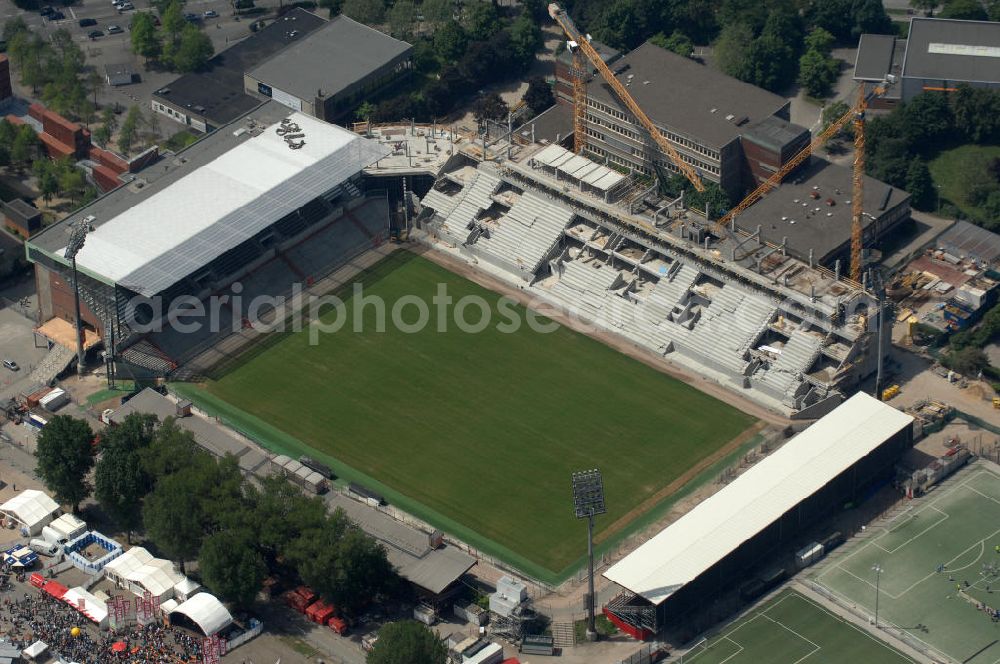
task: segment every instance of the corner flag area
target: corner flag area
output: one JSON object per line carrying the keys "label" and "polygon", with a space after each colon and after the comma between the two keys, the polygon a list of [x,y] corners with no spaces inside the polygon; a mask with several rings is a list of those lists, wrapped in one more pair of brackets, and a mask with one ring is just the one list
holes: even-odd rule
{"label": "corner flag area", "polygon": [[[880,523],[869,526],[868,533],[839,550],[817,568],[812,579],[845,603],[873,616],[878,581],[878,622],[894,627],[951,660],[973,664],[1000,662],[1000,626],[995,611],[1000,605],[1000,477],[991,463],[979,461],[964,469],[925,496],[909,503],[906,508]],[[882,570],[876,580],[876,567]]]}
{"label": "corner flag area", "polygon": [[719,635],[707,639],[686,654],[681,661],[685,664],[760,664],[766,662],[780,662],[791,664],[912,664],[912,660],[851,623],[847,622],[799,593],[788,591],[761,607],[754,609]]}

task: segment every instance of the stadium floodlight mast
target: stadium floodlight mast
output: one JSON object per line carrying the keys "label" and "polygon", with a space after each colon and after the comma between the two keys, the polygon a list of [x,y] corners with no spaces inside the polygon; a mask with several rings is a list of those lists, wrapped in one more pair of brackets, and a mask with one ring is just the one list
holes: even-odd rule
{"label": "stadium floodlight mast", "polygon": [[879,593],[879,588],[880,576],[883,570],[880,564],[876,563],[872,568],[876,575],[875,594],[875,614],[874,618],[875,628],[878,628]]}
{"label": "stadium floodlight mast", "polygon": [[76,334],[77,340],[77,375],[83,375],[85,367],[84,339],[81,316],[79,284],[76,259],[77,255],[84,245],[86,236],[90,229],[89,221],[79,220],[70,225],[70,238],[63,256],[71,261],[73,278]]}
{"label": "stadium floodlight mast", "polygon": [[577,519],[587,518],[588,522],[588,594],[586,599],[587,615],[586,635],[588,640],[596,642],[597,636],[595,624],[594,560],[593,551],[593,531],[594,517],[599,514],[604,514],[606,510],[602,476],[598,469],[572,473],[572,478],[575,512]]}

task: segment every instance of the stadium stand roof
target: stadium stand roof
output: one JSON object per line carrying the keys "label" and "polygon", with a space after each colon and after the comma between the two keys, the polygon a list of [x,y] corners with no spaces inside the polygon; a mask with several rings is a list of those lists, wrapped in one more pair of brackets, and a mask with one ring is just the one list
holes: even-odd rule
{"label": "stadium stand roof", "polygon": [[902,73],[903,77],[910,77],[951,82],[1000,82],[1000,22],[915,17],[911,19]]}
{"label": "stadium stand roof", "polygon": [[584,157],[577,155],[558,145],[549,145],[533,155],[532,159],[558,171],[563,175],[577,180],[581,180],[589,185],[602,191],[607,191],[624,180],[627,176],[610,168],[598,164]]}
{"label": "stadium stand roof", "polygon": [[[714,68],[646,42],[623,57],[611,67],[636,101],[655,123],[719,149],[739,136],[743,127],[781,111],[789,102],[780,96],[726,75]],[[594,80],[587,90],[591,98],[617,108],[623,108],[608,84]]]}
{"label": "stadium stand roof", "polygon": [[265,27],[218,54],[209,61],[204,71],[186,74],[154,92],[153,98],[208,118],[218,125],[227,124],[259,105],[261,101],[244,92],[244,74],[291,44],[301,41],[310,33],[328,22],[324,19],[298,6]]}
{"label": "stadium stand roof", "polygon": [[733,551],[903,429],[912,425],[913,418],[863,393],[859,392],[652,538],[605,572],[605,577],[654,604],[660,604],[682,587],[694,580]]}
{"label": "stadium stand roof", "polygon": [[25,526],[28,530],[33,532],[50,522],[54,514],[59,511],[59,505],[50,497],[42,491],[30,489],[21,492],[4,503],[0,507],[0,511],[12,517]]}
{"label": "stadium stand roof", "polygon": [[233,620],[231,615],[222,603],[214,596],[206,592],[202,592],[195,595],[172,610],[170,614],[181,614],[185,616],[198,626],[205,636],[212,636],[231,624]]}
{"label": "stadium stand roof", "polygon": [[[341,14],[293,45],[288,46],[247,73],[252,78],[306,100],[315,99],[320,91],[326,97],[338,94],[411,50],[411,45],[365,25]],[[324,67],[315,65],[324,62]]]}
{"label": "stadium stand roof", "polygon": [[[294,151],[275,131],[276,121],[257,135],[249,131],[222,132],[237,140],[237,144],[165,187],[102,220],[101,202],[83,210],[94,226],[77,258],[78,265],[88,272],[146,296],[155,295],[304,204],[336,186],[391,150],[345,129],[285,108],[285,116],[297,123],[305,135],[303,148]],[[56,253],[63,254],[67,236]]]}

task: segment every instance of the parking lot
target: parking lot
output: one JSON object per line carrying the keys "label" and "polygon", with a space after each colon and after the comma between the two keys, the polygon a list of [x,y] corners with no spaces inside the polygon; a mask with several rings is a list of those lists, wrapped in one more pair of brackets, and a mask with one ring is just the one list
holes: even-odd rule
{"label": "parking lot", "polygon": [[31,370],[47,353],[45,341],[41,339],[36,344],[32,321],[21,314],[15,307],[0,308],[0,359],[13,360],[20,367],[20,371],[12,371],[5,367],[0,367],[0,400],[4,401],[27,386],[28,376]]}

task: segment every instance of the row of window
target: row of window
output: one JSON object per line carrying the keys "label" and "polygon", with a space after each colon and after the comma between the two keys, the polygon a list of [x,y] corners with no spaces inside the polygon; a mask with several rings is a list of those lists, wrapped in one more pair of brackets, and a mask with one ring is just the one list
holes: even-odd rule
{"label": "row of window", "polygon": [[[682,146],[716,160],[720,158],[719,151],[711,149],[667,130],[660,129],[667,139],[677,145]],[[610,116],[634,125],[634,121],[623,112],[589,98],[588,105]],[[613,130],[639,142],[641,136],[637,133],[602,121],[588,113],[588,120],[599,124],[603,124]]]}

